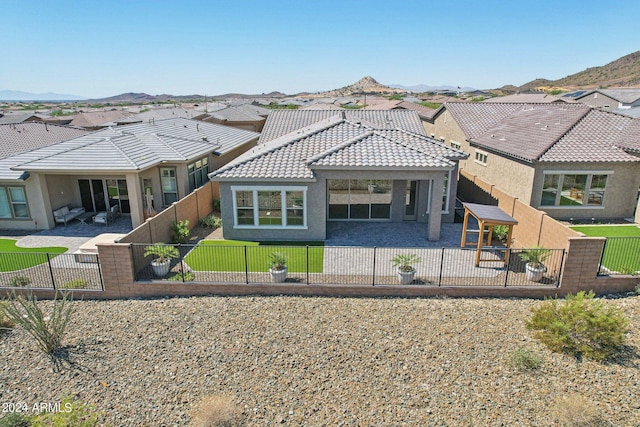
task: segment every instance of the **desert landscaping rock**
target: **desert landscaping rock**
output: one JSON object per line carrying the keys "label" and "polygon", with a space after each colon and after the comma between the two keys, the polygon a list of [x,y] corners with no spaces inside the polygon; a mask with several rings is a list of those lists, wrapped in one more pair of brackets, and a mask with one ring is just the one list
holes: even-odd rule
{"label": "desert landscaping rock", "polygon": [[[640,425],[640,385],[639,358],[633,355],[615,363],[579,362],[569,356],[554,354],[533,340],[523,323],[538,301],[521,299],[355,299],[283,297],[200,297],[147,300],[105,301],[75,301],[76,310],[65,339],[70,358],[63,369],[57,371],[24,332],[17,330],[0,338],[0,402],[56,402],[67,394],[94,405],[103,414],[102,426],[187,426],[191,409],[206,395],[217,394],[232,397],[242,409],[248,425],[345,425],[373,426],[392,425],[553,425],[553,406],[562,395],[579,394],[590,401],[604,420],[615,426]],[[629,343],[637,353],[640,348],[640,296],[606,301],[621,308],[630,321]],[[545,360],[539,371],[522,371],[509,365],[509,352],[523,346],[539,354]]]}

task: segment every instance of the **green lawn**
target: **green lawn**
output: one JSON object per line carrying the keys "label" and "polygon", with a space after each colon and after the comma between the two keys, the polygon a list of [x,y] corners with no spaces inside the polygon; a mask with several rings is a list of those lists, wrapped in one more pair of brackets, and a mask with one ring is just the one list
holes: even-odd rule
{"label": "green lawn", "polygon": [[583,233],[587,236],[592,237],[608,237],[603,258],[603,265],[609,269],[623,273],[632,273],[640,271],[640,238],[633,237],[640,237],[640,228],[634,225],[608,226],[571,226],[573,230]]}
{"label": "green lawn", "polygon": [[60,254],[66,252],[69,248],[61,247],[25,248],[16,246],[16,240],[10,239],[0,239],[0,271],[3,272],[20,270],[32,267],[47,262],[47,257],[46,253]]}
{"label": "green lawn", "polygon": [[221,240],[204,240],[185,257],[185,261],[194,271],[245,271],[245,245],[246,249],[247,267],[249,272],[267,272],[269,268],[269,255],[273,252],[281,252],[287,256],[289,272],[305,272],[307,264],[307,253],[306,246],[309,245],[308,256],[309,273],[319,273],[323,272],[324,242],[264,242]]}

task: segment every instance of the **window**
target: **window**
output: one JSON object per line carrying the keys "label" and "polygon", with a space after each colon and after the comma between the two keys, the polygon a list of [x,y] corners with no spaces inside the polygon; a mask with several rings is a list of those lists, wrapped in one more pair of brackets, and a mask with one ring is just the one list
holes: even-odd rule
{"label": "window", "polygon": [[459,150],[461,150],[461,144],[458,143],[454,141],[451,141],[450,143],[452,148]]}
{"label": "window", "polygon": [[175,168],[160,168],[161,176],[161,180],[163,196],[163,202],[165,206],[170,205],[178,200],[177,191],[176,171]]}
{"label": "window", "polygon": [[328,206],[328,216],[329,220],[348,219],[355,220],[386,219],[390,219],[392,195],[391,192],[392,184],[392,180],[382,180],[358,179],[351,180],[346,179],[342,180],[327,180]]}
{"label": "window", "polygon": [[442,208],[441,208],[443,213],[448,213],[449,191],[449,184],[450,172],[446,172],[444,175],[443,186],[443,193]]}
{"label": "window", "polygon": [[0,187],[0,219],[26,219],[30,218],[30,215],[26,198],[24,187]]}
{"label": "window", "polygon": [[488,153],[482,151],[476,150],[475,153],[475,162],[483,165],[486,166],[488,157]]}
{"label": "window", "polygon": [[603,206],[605,190],[609,172],[605,173],[595,173],[589,174],[568,172],[566,173],[545,173],[543,184],[540,206],[580,207],[585,206]]}
{"label": "window", "polygon": [[301,228],[306,227],[306,187],[239,187],[233,186],[232,191],[235,216],[235,227],[241,227],[252,228],[256,227],[265,228]]}
{"label": "window", "polygon": [[208,180],[208,157],[203,157],[205,158],[200,159],[193,163],[187,165],[188,172],[189,190],[190,192],[204,185]]}

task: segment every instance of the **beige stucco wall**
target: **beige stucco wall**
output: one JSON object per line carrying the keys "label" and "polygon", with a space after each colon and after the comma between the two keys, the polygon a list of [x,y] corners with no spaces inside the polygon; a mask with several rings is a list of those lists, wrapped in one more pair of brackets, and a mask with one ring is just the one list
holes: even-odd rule
{"label": "beige stucco wall", "polygon": [[595,107],[609,109],[613,109],[618,108],[620,103],[616,100],[600,93],[593,93],[589,95],[579,99],[578,101],[592,107]]}
{"label": "beige stucco wall", "polygon": [[[633,217],[637,202],[638,189],[640,188],[640,164],[620,163],[600,163],[587,165],[578,163],[543,163],[536,166],[537,175],[533,187],[533,194],[531,205],[544,211],[554,218],[624,218]],[[599,172],[614,172],[608,176],[604,199],[604,207],[597,206],[579,207],[571,209],[556,207],[539,206],[543,182],[543,171],[582,171],[586,173]]]}
{"label": "beige stucco wall", "polygon": [[[427,135],[443,141],[450,146],[452,142],[459,144],[461,150],[467,153],[470,153],[469,146],[464,133],[448,111],[445,110],[433,119],[433,123],[423,122]],[[474,159],[471,155],[468,160],[461,160],[459,163],[459,168],[461,169],[466,167],[466,163]]]}

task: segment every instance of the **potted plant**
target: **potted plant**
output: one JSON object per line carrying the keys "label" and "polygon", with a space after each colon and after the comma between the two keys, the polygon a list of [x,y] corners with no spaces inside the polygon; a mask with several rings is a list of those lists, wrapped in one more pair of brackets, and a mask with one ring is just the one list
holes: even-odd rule
{"label": "potted plant", "polygon": [[391,261],[395,268],[397,266],[397,274],[399,282],[404,285],[409,284],[413,282],[415,276],[416,270],[412,265],[422,261],[417,255],[413,254],[397,254]]}
{"label": "potted plant", "polygon": [[269,270],[273,282],[278,283],[284,282],[286,279],[288,271],[287,264],[287,259],[286,255],[280,252],[274,252],[269,255]]}
{"label": "potted plant", "polygon": [[531,281],[538,282],[543,278],[546,268],[543,263],[550,255],[551,251],[543,247],[533,247],[535,248],[525,249],[521,252],[520,257],[526,264],[526,278]]}
{"label": "potted plant", "polygon": [[151,264],[154,274],[158,277],[164,277],[170,271],[171,259],[177,258],[179,256],[179,252],[174,246],[163,243],[157,243],[145,247],[144,256],[153,256],[155,257]]}

